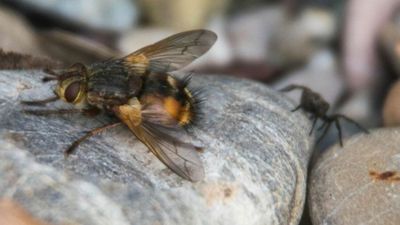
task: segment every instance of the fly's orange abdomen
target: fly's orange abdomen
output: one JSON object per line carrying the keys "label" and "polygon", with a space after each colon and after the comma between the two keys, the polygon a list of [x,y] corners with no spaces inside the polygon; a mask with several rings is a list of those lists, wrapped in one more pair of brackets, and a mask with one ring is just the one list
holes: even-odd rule
{"label": "fly's orange abdomen", "polygon": [[147,78],[143,86],[143,90],[140,97],[140,100],[143,105],[150,104],[155,104],[159,106],[163,112],[176,121],[179,125],[184,126],[191,125],[196,117],[198,112],[196,102],[198,102],[187,87],[188,80],[175,78],[169,75],[163,74],[151,73]]}
{"label": "fly's orange abdomen", "polygon": [[183,126],[187,125],[191,122],[192,114],[191,106],[189,101],[185,101],[183,104],[172,96],[169,96],[164,98],[164,107],[167,113],[177,121],[179,122],[179,124]]}

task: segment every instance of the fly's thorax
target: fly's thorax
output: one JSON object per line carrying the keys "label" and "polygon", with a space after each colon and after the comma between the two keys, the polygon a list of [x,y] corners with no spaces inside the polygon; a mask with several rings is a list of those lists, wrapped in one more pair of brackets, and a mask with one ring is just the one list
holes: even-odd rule
{"label": "fly's thorax", "polygon": [[130,73],[119,60],[115,60],[91,65],[90,70],[91,71],[88,77],[87,88],[87,97],[88,103],[95,106],[99,108],[107,109],[111,108],[116,105],[126,104],[128,100],[132,95],[130,91]]}
{"label": "fly's thorax", "polygon": [[114,106],[123,105],[127,103],[128,99],[126,95],[118,95],[118,93],[111,94],[106,92],[103,92],[89,91],[86,98],[88,103],[89,104],[98,108],[107,110],[111,110]]}

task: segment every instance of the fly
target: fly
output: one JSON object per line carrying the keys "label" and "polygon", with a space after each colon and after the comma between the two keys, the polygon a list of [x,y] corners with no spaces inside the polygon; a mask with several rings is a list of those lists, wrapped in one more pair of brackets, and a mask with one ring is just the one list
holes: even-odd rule
{"label": "fly", "polygon": [[77,63],[67,69],[55,72],[48,70],[49,76],[44,78],[45,82],[53,80],[58,82],[54,92],[55,96],[47,99],[22,102],[28,105],[43,105],[60,99],[75,106],[73,109],[49,110],[27,110],[26,112],[37,115],[60,114],[78,112],[94,116],[103,110],[119,118],[119,122],[105,125],[92,130],[72,144],[65,152],[66,156],[72,154],[77,148],[81,142],[100,132],[122,124],[126,125],[135,136],[161,161],[174,172],[183,178],[194,182],[204,179],[204,169],[198,153],[202,149],[190,143],[186,143],[178,139],[178,135],[186,133],[185,128],[195,123],[199,116],[199,102],[198,93],[188,88],[189,78],[181,79],[176,78],[167,73],[181,69],[208,51],[218,38],[214,32],[206,30],[192,30],[173,35],[153,44],[140,49],[122,58],[108,60],[88,65]]}

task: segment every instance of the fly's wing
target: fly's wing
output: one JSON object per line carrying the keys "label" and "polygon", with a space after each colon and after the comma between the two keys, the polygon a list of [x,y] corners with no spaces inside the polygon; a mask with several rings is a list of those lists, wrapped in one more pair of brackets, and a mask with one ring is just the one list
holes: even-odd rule
{"label": "fly's wing", "polygon": [[[158,108],[147,107],[143,109],[135,104],[133,105],[125,105],[115,108],[114,111],[119,118],[124,122],[140,141],[142,141],[150,150],[153,154],[175,173],[183,178],[194,182],[202,180],[204,176],[204,169],[198,153],[202,149],[191,144],[183,142],[177,139],[177,135],[184,135],[184,131],[176,122],[172,122],[173,119],[160,112]],[[140,112],[137,111],[138,108]],[[167,123],[162,124],[167,121]]]}
{"label": "fly's wing", "polygon": [[200,148],[188,143],[185,143],[175,138],[164,131],[160,131],[165,128],[154,124],[144,123],[142,127],[140,138],[150,149],[164,164],[177,174],[183,178],[194,182],[202,180],[204,177],[204,169],[201,161],[197,152],[202,150]]}
{"label": "fly's wing", "polygon": [[138,74],[142,74],[147,70],[155,72],[166,72],[175,71],[184,67],[208,51],[217,39],[217,35],[213,32],[208,30],[193,30],[176,34],[151,45],[145,47],[125,57],[124,60],[131,69]]}

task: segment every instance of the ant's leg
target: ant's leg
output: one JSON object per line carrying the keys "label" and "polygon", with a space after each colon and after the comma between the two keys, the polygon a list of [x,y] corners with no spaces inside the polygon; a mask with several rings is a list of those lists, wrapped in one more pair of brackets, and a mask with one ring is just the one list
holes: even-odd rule
{"label": "ant's leg", "polygon": [[350,118],[344,115],[338,114],[339,115],[334,115],[338,118],[342,118],[348,121],[349,122],[350,122],[356,126],[361,130],[366,133],[369,134],[369,131],[362,126],[358,123]]}
{"label": "ant's leg", "polygon": [[338,117],[337,117],[333,120],[335,121],[335,125],[338,131],[339,139],[341,148],[342,147],[343,147],[342,132]]}
{"label": "ant's leg", "polygon": [[301,107],[302,109],[302,104],[300,104],[295,108],[290,111],[293,112],[294,112],[300,109]]}
{"label": "ant's leg", "polygon": [[295,89],[298,89],[303,90],[307,88],[305,86],[297,85],[291,84],[293,85],[289,85],[279,90],[281,92],[287,92],[291,91]]}
{"label": "ant's leg", "polygon": [[59,98],[58,96],[54,96],[52,97],[48,97],[50,98],[40,100],[26,101],[21,101],[21,104],[30,105],[44,105],[50,102],[53,102],[58,100]]}
{"label": "ant's leg", "polygon": [[311,130],[310,129],[309,135],[311,136],[312,133],[315,127],[318,117],[316,116],[314,116],[314,118]]}
{"label": "ant's leg", "polygon": [[[317,145],[327,133],[327,132],[329,129],[331,125],[332,121],[327,121],[325,122],[327,125],[324,130],[322,134],[318,139],[316,143]],[[326,124],[322,125],[325,126],[325,125]]]}
{"label": "ant's leg", "polygon": [[75,152],[76,148],[85,140],[107,129],[115,127],[122,124],[121,122],[115,122],[117,123],[113,123],[102,126],[89,131],[89,132],[74,142],[73,142],[71,146],[64,151],[64,154],[65,158],[67,157],[71,154]]}
{"label": "ant's leg", "polygon": [[326,122],[324,122],[320,127],[319,126],[317,130],[319,131],[324,129],[323,128],[327,125],[329,124]]}

